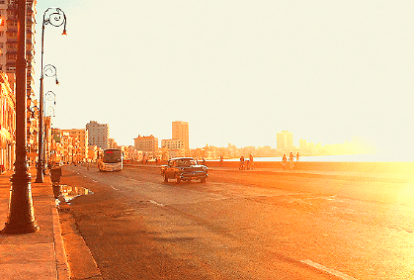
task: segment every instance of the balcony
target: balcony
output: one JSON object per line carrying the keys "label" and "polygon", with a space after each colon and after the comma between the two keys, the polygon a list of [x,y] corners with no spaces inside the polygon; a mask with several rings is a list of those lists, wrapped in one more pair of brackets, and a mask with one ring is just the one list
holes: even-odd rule
{"label": "balcony", "polygon": [[7,43],[16,43],[17,45],[17,38],[13,37],[8,37],[7,39]]}
{"label": "balcony", "polygon": [[7,33],[6,31],[7,35],[9,33],[17,33],[18,31],[18,30],[17,26],[14,26],[10,24],[8,24],[7,27]]}

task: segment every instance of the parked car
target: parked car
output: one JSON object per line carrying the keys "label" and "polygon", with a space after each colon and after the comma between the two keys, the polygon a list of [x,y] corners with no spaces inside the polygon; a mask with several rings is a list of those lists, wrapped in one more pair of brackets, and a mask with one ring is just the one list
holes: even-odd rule
{"label": "parked car", "polygon": [[178,158],[174,158],[169,160],[167,165],[161,165],[161,174],[165,182],[168,182],[169,179],[175,179],[177,184],[182,181],[199,180],[203,183],[206,182],[206,178],[208,177],[208,170],[207,166],[198,164],[198,163],[194,158],[190,157],[182,157]]}

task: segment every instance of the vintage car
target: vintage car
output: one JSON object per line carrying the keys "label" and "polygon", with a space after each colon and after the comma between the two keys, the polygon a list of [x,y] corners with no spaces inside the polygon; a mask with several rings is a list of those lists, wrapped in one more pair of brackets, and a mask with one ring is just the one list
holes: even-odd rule
{"label": "vintage car", "polygon": [[195,159],[191,157],[181,157],[179,158],[173,158],[169,160],[167,165],[161,166],[161,174],[165,182],[168,182],[169,179],[175,179],[177,184],[181,182],[181,181],[200,180],[203,184],[208,176],[208,168],[204,165],[199,165]]}

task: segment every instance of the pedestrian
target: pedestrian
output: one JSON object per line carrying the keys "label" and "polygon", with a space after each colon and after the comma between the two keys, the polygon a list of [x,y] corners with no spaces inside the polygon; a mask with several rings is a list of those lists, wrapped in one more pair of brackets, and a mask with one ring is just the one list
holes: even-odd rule
{"label": "pedestrian", "polygon": [[91,169],[90,168],[90,161],[88,159],[87,164],[87,170]]}
{"label": "pedestrian", "polygon": [[282,164],[284,171],[286,169],[287,163],[287,158],[285,153],[282,158]]}
{"label": "pedestrian", "polygon": [[250,161],[249,166],[250,164],[250,169],[253,170],[254,163],[252,154],[250,154],[249,159]]}
{"label": "pedestrian", "polygon": [[239,170],[243,170],[244,168],[244,157],[243,154],[240,158],[240,161]]}
{"label": "pedestrian", "polygon": [[293,164],[294,156],[292,152],[290,152],[289,157],[289,165],[290,169],[293,169]]}
{"label": "pedestrian", "polygon": [[299,158],[300,156],[298,151],[296,155],[296,160],[299,161]]}

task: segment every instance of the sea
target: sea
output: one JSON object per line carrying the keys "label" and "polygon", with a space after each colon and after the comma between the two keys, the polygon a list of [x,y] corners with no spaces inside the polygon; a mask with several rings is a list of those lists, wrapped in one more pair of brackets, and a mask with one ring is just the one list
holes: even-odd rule
{"label": "sea", "polygon": [[[299,161],[310,162],[414,162],[414,156],[411,154],[404,154],[400,155],[392,154],[357,154],[353,155],[335,155],[313,156],[300,156]],[[282,161],[282,157],[254,157],[254,161],[262,161],[273,162]],[[225,161],[239,161],[239,158],[235,158],[233,159],[225,159]],[[249,157],[244,157],[247,159]],[[294,160],[296,161],[296,156]]]}

